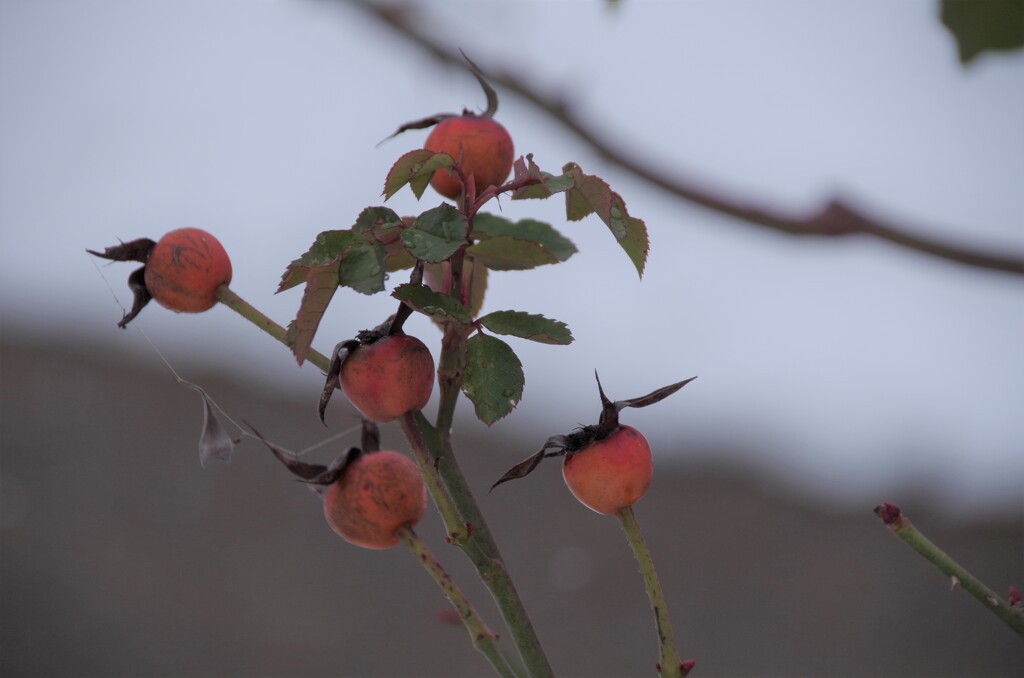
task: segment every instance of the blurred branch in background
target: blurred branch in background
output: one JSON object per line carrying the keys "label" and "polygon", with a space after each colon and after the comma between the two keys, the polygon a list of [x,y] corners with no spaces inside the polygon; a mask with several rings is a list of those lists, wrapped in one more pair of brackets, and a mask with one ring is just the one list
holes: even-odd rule
{"label": "blurred branch in background", "polygon": [[[491,82],[523,98],[569,129],[608,161],[675,196],[715,212],[733,217],[744,222],[794,236],[827,236],[870,235],[895,245],[946,260],[974,267],[1024,276],[1024,252],[993,251],[965,244],[948,241],[926,235],[929,229],[921,227],[910,228],[870,216],[858,209],[837,199],[827,200],[824,206],[807,215],[792,214],[753,205],[745,200],[729,196],[727,192],[712,189],[677,174],[671,177],[651,170],[650,166],[619,150],[609,137],[602,135],[578,117],[561,98],[544,94],[531,83],[513,74],[492,66],[485,69]],[[447,47],[423,30],[422,23],[416,20],[416,10],[413,6],[380,5],[368,0],[355,0],[355,5],[443,63],[463,68],[464,62],[456,47]]]}

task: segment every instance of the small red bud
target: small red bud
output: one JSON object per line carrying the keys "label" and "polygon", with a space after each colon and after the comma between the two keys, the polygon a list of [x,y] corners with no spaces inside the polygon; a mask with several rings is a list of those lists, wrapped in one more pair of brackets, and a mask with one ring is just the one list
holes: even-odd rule
{"label": "small red bud", "polygon": [[1022,601],[1021,595],[1015,585],[1010,585],[1009,588],[1008,601],[1011,607],[1021,608],[1024,609],[1024,601]]}
{"label": "small red bud", "polygon": [[884,524],[890,525],[896,522],[901,516],[901,509],[895,504],[889,502],[885,502],[881,505],[875,507],[874,511]]}
{"label": "small red bud", "polygon": [[680,666],[681,671],[684,676],[688,675],[692,671],[696,663],[694,659],[689,659],[682,662]]}

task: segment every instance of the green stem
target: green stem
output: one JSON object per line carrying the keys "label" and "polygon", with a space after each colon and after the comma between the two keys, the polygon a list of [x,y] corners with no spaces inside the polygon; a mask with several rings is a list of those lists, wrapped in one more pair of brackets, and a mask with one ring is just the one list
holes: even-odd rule
{"label": "green stem", "polygon": [[408,413],[399,418],[402,430],[410,444],[415,459],[427,486],[428,491],[444,523],[450,542],[461,546],[468,540],[469,531],[446,488],[442,482],[424,437],[424,433],[418,426],[415,413]]}
{"label": "green stem", "polygon": [[[291,348],[291,344],[288,339],[286,329],[272,320],[236,294],[227,285],[223,285],[216,290],[216,297],[219,302],[231,309],[286,346]],[[330,360],[325,356],[310,348],[306,359],[324,372],[328,371]]]}
{"label": "green stem", "polygon": [[655,618],[655,624],[659,642],[659,659],[658,672],[663,677],[683,677],[686,673],[680,662],[674,639],[667,607],[653,561],[631,506],[617,510],[615,514],[622,526],[639,566]]}
{"label": "green stem", "polygon": [[[466,326],[453,320],[445,322],[438,368],[438,378],[440,395],[436,425],[436,429],[446,441],[449,436],[465,368]],[[450,260],[449,294],[457,301],[462,302],[462,279],[464,259],[464,250],[460,250]]]}
{"label": "green stem", "polygon": [[450,445],[419,411],[408,416],[417,431],[409,440],[411,446],[424,445],[425,449],[416,452],[416,456],[425,455],[427,465],[436,470],[469,532],[469,538],[460,546],[474,565],[481,580],[492,594],[526,667],[530,676],[539,678],[553,676],[552,670],[526,611],[478,505],[458,464]]}
{"label": "green stem", "polygon": [[516,673],[498,645],[496,636],[479,616],[471,604],[427,546],[409,526],[399,530],[398,535],[438,585],[455,609],[471,637],[474,647],[488,659],[499,676],[506,678],[516,678]]}
{"label": "green stem", "polygon": [[965,590],[1018,634],[1024,637],[1024,609],[1014,608],[977,578],[961,566],[920,532],[905,516],[900,515],[886,526],[900,539],[929,561],[948,577],[955,578],[955,584]]}
{"label": "green stem", "polygon": [[[465,370],[467,327],[450,319],[445,325],[438,367],[440,398],[435,427],[431,425],[421,413],[414,414],[421,434],[420,440],[427,443],[427,454],[470,533],[469,539],[461,546],[475,567],[481,580],[489,590],[498,606],[530,676],[537,678],[553,677],[553,672],[488,526],[456,459],[451,443],[451,428]],[[449,295],[461,303],[463,269],[465,250],[461,249],[450,258]],[[473,213],[471,199],[475,197],[463,194],[461,206],[471,233]]]}

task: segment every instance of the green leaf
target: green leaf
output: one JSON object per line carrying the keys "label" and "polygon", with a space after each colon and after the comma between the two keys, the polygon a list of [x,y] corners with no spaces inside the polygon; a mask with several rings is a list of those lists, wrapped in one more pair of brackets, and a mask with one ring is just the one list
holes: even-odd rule
{"label": "green leaf", "polygon": [[607,183],[598,177],[584,174],[579,166],[570,162],[563,168],[566,174],[572,177],[574,182],[573,188],[566,193],[566,212],[568,220],[579,220],[594,212],[602,219],[633,263],[638,273],[642,277],[649,249],[649,240],[645,223],[641,220],[630,216],[620,195],[611,190]]}
{"label": "green leaf", "polygon": [[384,290],[386,248],[377,240],[373,230],[396,218],[401,226],[401,220],[381,211],[387,208],[369,208],[361,213],[353,229],[327,231],[320,233],[308,251],[289,265],[278,288],[278,293],[305,282],[303,298],[295,320],[289,329],[293,353],[300,364],[304,361],[323,315],[339,285],[344,285],[364,294],[371,294]]}
{"label": "green leaf", "polygon": [[450,317],[462,323],[468,323],[472,320],[466,308],[456,300],[449,296],[434,291],[424,285],[406,283],[396,287],[392,293],[393,297],[407,304],[415,310],[433,318],[443,319]]}
{"label": "green leaf", "polygon": [[578,251],[572,242],[547,223],[531,219],[525,219],[515,222],[487,213],[478,213],[474,218],[473,236],[477,238],[495,238],[503,236],[510,237],[523,241],[535,243],[555,257],[559,261],[565,261]]}
{"label": "green leaf", "polygon": [[303,363],[307,355],[320,322],[338,286],[338,263],[312,268],[306,275],[306,285],[301,304],[294,322],[294,339],[292,350],[299,364]]}
{"label": "green leaf", "polygon": [[383,194],[386,201],[408,183],[419,200],[435,171],[452,165],[454,161],[449,155],[442,153],[435,153],[426,149],[418,149],[405,154],[398,159],[387,175]]}
{"label": "green leaf", "polygon": [[[486,292],[488,279],[488,270],[487,266],[467,255],[462,268],[462,293],[452,297],[464,304],[469,318],[475,318],[482,306]],[[451,296],[450,283],[450,277],[451,266],[450,262],[424,264],[423,283],[432,290],[446,296]],[[435,323],[443,330],[444,318],[435,318]]]}
{"label": "green leaf", "polygon": [[478,334],[468,339],[466,347],[466,368],[462,385],[463,392],[474,405],[477,417],[486,424],[490,425],[509,414],[521,399],[525,381],[521,363],[511,347],[499,339],[486,335]]}
{"label": "green leaf", "polygon": [[636,268],[640,277],[642,277],[650,245],[646,225],[642,220],[629,216],[621,197],[614,193],[609,225],[618,240],[620,246],[625,251]]}
{"label": "green leaf", "polygon": [[532,154],[527,154],[525,161],[521,156],[514,164],[514,181],[519,181],[529,178],[535,178],[539,183],[527,185],[515,190],[512,194],[512,200],[531,199],[545,199],[557,193],[565,191],[572,187],[573,183],[572,177],[564,174],[557,176],[541,171],[538,166],[534,163]]}
{"label": "green leaf", "polygon": [[570,221],[578,221],[593,213],[597,212],[599,216],[608,214],[611,208],[612,192],[610,186],[598,177],[584,174],[577,164],[569,163],[563,167],[563,171],[573,179],[573,187],[566,193],[567,217]]}
{"label": "green leaf", "polygon": [[403,230],[413,226],[415,219],[411,217],[403,217],[397,225],[386,225],[377,229],[377,239],[385,245],[385,273],[392,273],[400,270],[411,269],[417,261],[406,249],[400,237]]}
{"label": "green leaf", "polygon": [[976,57],[986,51],[1004,51],[1018,49],[1024,46],[1024,0],[941,0],[941,21],[946,26],[956,39],[961,63],[966,65]]}
{"label": "green leaf", "polygon": [[573,340],[571,333],[564,323],[537,315],[516,311],[500,311],[490,313],[478,320],[490,331],[500,334],[514,336],[542,343],[560,345],[569,345]]}
{"label": "green leaf", "polygon": [[511,270],[528,270],[542,265],[559,263],[559,259],[536,243],[518,240],[508,236],[503,236],[482,241],[467,249],[467,253],[473,256],[475,261],[479,261],[485,264],[489,269],[502,271]]}
{"label": "green leaf", "polygon": [[439,262],[447,259],[466,243],[468,227],[466,218],[456,209],[445,202],[439,206],[423,213],[415,220],[413,227],[402,232],[401,239],[408,252],[421,261],[430,262]]}
{"label": "green leaf", "polygon": [[415,265],[416,259],[405,248],[400,238],[386,246],[385,263],[385,273],[393,273],[402,270],[410,269]]}
{"label": "green leaf", "polygon": [[312,269],[317,267],[335,263],[347,248],[366,242],[350,230],[333,230],[321,232],[307,252],[290,263],[282,277],[278,287],[278,293],[291,288],[305,281],[308,273]]}
{"label": "green leaf", "polygon": [[350,287],[356,291],[365,294],[373,294],[384,290],[385,272],[384,265],[385,251],[384,247],[378,243],[367,243],[347,249],[341,260],[338,275],[338,283]]}
{"label": "green leaf", "polygon": [[401,217],[390,208],[380,206],[365,208],[359,215],[351,230],[355,233],[380,239],[381,232],[397,227],[401,227],[403,223]]}

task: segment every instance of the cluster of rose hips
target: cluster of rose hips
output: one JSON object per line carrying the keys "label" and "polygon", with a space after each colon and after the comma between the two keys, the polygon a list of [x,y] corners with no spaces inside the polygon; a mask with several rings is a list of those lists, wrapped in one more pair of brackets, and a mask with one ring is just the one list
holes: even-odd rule
{"label": "cluster of rose hips", "polygon": [[[324,515],[331,528],[346,541],[370,549],[391,548],[402,541],[403,530],[413,530],[425,513],[427,492],[419,468],[409,457],[394,451],[380,451],[375,423],[386,423],[422,409],[430,399],[435,379],[435,363],[424,342],[403,332],[403,324],[414,308],[402,302],[397,313],[380,326],[337,345],[330,361],[319,409],[321,419],[333,391],[339,388],[364,419],[363,447],[351,449],[328,467],[304,462],[264,441],[281,462],[322,496]],[[619,424],[620,409],[652,405],[683,387],[688,379],[632,400],[611,402],[598,384],[602,407],[599,423],[549,439],[540,451],[508,471],[494,486],[529,474],[547,456],[565,456],[561,470],[567,487],[582,504],[601,514],[616,514],[637,502],[647,491],[653,474],[650,446],[639,430]],[[221,299],[232,279],[231,261],[216,237],[195,227],[168,232],[157,242],[144,238],[90,253],[114,261],[137,261],[144,265],[128,278],[135,302],[117,325],[124,328],[153,299],[170,310],[191,314],[208,310]],[[505,183],[513,168],[514,150],[510,134],[492,118],[494,104],[483,114],[441,115],[403,126],[399,131],[434,125],[424,149],[451,157],[453,164],[434,171],[429,183],[441,196],[466,204]],[[472,260],[465,260],[460,289],[452,295],[449,262],[416,263],[412,279],[457,300],[475,314],[469,288]]]}

